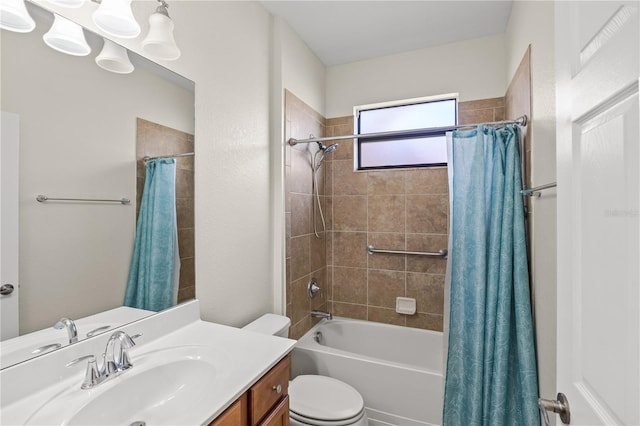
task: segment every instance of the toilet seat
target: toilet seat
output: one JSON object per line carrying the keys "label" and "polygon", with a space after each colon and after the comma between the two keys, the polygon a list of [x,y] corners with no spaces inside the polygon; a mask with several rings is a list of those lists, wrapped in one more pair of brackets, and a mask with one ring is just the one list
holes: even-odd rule
{"label": "toilet seat", "polygon": [[359,392],[349,385],[331,377],[315,375],[301,375],[292,380],[289,385],[290,407],[290,417],[302,423],[321,426],[338,426],[354,424],[364,416],[364,402]]}

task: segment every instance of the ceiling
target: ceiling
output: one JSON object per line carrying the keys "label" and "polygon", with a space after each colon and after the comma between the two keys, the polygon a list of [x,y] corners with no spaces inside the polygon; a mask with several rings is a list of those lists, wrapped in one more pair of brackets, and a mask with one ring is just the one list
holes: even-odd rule
{"label": "ceiling", "polygon": [[493,1],[484,0],[464,1],[414,1],[393,0],[377,1],[360,0],[354,1],[310,0],[304,1],[282,1],[262,0],[262,5],[275,16],[279,16],[293,28],[326,66],[332,66],[433,46],[505,32],[511,9],[511,0]]}

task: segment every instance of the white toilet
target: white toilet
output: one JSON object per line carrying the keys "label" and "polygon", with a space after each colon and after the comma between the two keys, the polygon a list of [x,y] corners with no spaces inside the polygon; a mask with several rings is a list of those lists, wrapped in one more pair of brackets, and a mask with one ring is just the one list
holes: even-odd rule
{"label": "white toilet", "polygon": [[[367,426],[368,422],[365,413],[363,399],[357,390],[345,383],[331,377],[316,375],[300,375],[289,382],[290,410],[290,425],[295,426]],[[283,337],[288,337],[290,322],[288,317],[272,314],[265,314],[243,328],[247,330]]]}

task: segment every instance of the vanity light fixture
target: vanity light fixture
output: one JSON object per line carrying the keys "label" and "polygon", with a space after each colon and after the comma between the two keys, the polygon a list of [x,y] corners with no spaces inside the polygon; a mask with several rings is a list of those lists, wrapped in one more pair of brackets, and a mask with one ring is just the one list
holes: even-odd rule
{"label": "vanity light fixture", "polygon": [[174,23],[168,13],[168,3],[163,0],[156,0],[160,3],[155,12],[149,18],[149,33],[142,43],[142,48],[144,52],[158,59],[170,61],[180,58],[181,52],[177,46],[173,35]]}
{"label": "vanity light fixture", "polygon": [[131,0],[101,0],[98,9],[92,15],[93,22],[99,29],[108,34],[115,37],[124,38],[128,39],[137,37],[141,31],[140,26],[133,16],[131,5]]}
{"label": "vanity light fixture", "polygon": [[0,3],[0,28],[15,32],[24,33],[32,31],[35,27],[35,22],[28,13],[24,0],[2,0]]}
{"label": "vanity light fixture", "polygon": [[85,0],[48,0],[49,2],[58,6],[69,8],[78,8],[82,6],[84,4]]}
{"label": "vanity light fixture", "polygon": [[81,26],[59,15],[54,14],[54,21],[49,31],[43,35],[44,42],[50,47],[60,52],[75,56],[86,56],[92,51],[86,40]]}
{"label": "vanity light fixture", "polygon": [[120,74],[126,74],[131,73],[134,69],[134,67],[131,63],[126,49],[122,46],[115,43],[108,39],[104,39],[104,44],[101,53],[94,59],[98,66],[108,71]]}

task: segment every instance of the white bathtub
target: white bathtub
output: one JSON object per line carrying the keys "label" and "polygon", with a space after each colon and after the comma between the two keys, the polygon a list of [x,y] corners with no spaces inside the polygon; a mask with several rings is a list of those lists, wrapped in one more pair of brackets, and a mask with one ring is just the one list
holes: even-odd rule
{"label": "white bathtub", "polygon": [[[294,347],[292,359],[292,377],[303,374],[318,374],[333,377],[348,383],[360,392],[364,400],[370,425],[441,425],[443,390],[443,342],[442,333],[438,332],[342,318],[323,320],[302,337]],[[317,332],[321,333],[320,344],[313,339]]]}

